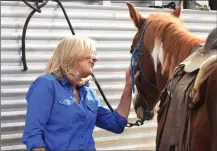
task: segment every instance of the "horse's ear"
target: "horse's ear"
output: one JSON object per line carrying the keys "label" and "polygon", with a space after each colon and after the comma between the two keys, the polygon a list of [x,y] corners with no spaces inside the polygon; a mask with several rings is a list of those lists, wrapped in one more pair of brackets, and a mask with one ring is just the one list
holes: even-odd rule
{"label": "horse's ear", "polygon": [[127,1],[126,3],[128,7],[131,19],[132,19],[136,27],[139,28],[141,23],[141,21],[143,17],[142,16],[135,8],[131,3]]}
{"label": "horse's ear", "polygon": [[182,13],[182,3],[181,3],[178,8],[171,13],[171,15],[176,16],[174,17],[180,18],[180,17]]}

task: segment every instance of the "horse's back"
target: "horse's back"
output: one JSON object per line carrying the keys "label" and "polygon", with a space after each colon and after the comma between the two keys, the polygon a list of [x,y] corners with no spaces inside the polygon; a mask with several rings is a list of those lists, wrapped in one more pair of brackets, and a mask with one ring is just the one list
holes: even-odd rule
{"label": "horse's back", "polygon": [[207,80],[202,87],[201,102],[199,102],[198,108],[195,113],[193,118],[192,119],[192,126],[193,124],[192,131],[191,150],[217,150],[217,99],[217,67],[216,65],[215,69],[210,75]]}
{"label": "horse's back", "polygon": [[211,128],[211,149],[209,150],[217,150],[217,65],[215,69],[209,77],[208,82],[207,80],[206,90],[205,99],[207,104],[208,116]]}
{"label": "horse's back", "polygon": [[[217,65],[216,65],[214,70],[213,71],[210,75],[205,86],[205,99],[207,106],[208,114],[208,118],[210,125],[211,132],[210,135],[210,146],[211,146],[210,150],[217,150]],[[210,33],[208,36],[207,41],[205,45],[207,49],[214,52],[215,51],[217,56],[217,27],[215,27]],[[209,43],[210,45],[210,46],[208,45]],[[206,45],[207,43],[207,47]]]}
{"label": "horse's back", "polygon": [[192,124],[191,131],[191,137],[190,150],[194,151],[195,150],[199,151],[208,150],[217,150],[217,128],[216,130],[217,124],[217,78],[216,80],[217,74],[217,67],[216,65],[215,69],[204,83],[201,88],[202,93],[201,94],[200,100],[192,110],[192,115],[191,126]]}

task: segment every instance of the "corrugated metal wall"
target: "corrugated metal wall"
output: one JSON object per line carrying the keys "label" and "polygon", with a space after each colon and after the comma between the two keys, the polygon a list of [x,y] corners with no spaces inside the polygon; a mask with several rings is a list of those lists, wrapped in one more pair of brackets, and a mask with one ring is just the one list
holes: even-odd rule
{"label": "corrugated metal wall", "polygon": [[[42,14],[35,14],[29,24],[27,32],[26,43],[27,61],[29,69],[26,73],[22,71],[21,54],[21,40],[22,30],[25,20],[31,10],[21,2],[1,2],[1,55],[1,146],[1,150],[18,150],[26,148],[21,142],[21,138],[24,125],[24,121],[26,110],[26,104],[24,97],[31,82],[44,71],[46,63],[51,55],[54,48],[60,39],[71,34],[68,26],[61,9],[57,7],[57,3],[49,2],[47,6],[42,9]],[[132,38],[136,30],[129,17],[128,10],[126,7],[112,7],[76,5],[68,2],[63,3],[76,33],[76,34],[89,36],[97,41],[97,49],[100,60],[95,67],[94,72],[106,95],[113,107],[116,107],[120,99],[121,93],[123,89],[125,76],[124,72],[129,64],[130,57],[129,52]],[[156,120],[148,122],[143,126],[134,128],[126,128],[125,132],[119,135],[111,133],[101,129],[95,128],[94,134],[96,142],[96,146],[98,150],[111,149],[135,150],[136,149],[154,149],[155,145],[156,125]],[[216,24],[216,12],[208,12],[184,10],[183,14],[183,18],[188,28],[199,36],[206,37],[208,33]],[[160,11],[156,9],[139,8],[144,16],[153,11]],[[132,107],[129,120],[131,122],[136,121],[136,117]]]}
{"label": "corrugated metal wall", "polygon": [[[134,6],[139,7],[143,7],[156,6],[160,6],[169,4],[171,2],[175,2],[177,6],[179,5],[179,1],[177,0],[160,0],[162,1],[156,0],[132,0],[130,1]],[[126,6],[125,2],[122,0],[111,0],[111,4],[117,6]]]}
{"label": "corrugated metal wall", "polygon": [[[147,7],[153,4],[151,4],[152,2],[152,0],[145,0],[147,1],[141,0],[133,0],[129,1],[135,6],[138,7],[136,6],[143,7]],[[123,0],[111,0],[111,4],[117,6],[126,6],[126,5]]]}

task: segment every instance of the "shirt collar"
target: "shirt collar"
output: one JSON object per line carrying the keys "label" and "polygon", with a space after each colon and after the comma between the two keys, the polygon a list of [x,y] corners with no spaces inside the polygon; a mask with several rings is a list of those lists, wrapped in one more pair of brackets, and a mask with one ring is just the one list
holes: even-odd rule
{"label": "shirt collar", "polygon": [[63,75],[63,77],[60,82],[63,86],[67,84],[69,82],[66,76],[67,75]]}
{"label": "shirt collar", "polygon": [[[66,76],[67,75],[64,75],[61,81],[60,81],[62,85],[65,85],[70,82],[68,80]],[[82,86],[80,87],[86,87],[84,86],[89,87],[90,83],[89,85],[89,82],[87,82]]]}
{"label": "shirt collar", "polygon": [[87,87],[89,87],[89,83],[87,81],[84,85],[79,88],[79,91],[82,92],[80,93],[85,95],[87,93],[88,89]]}
{"label": "shirt collar", "polygon": [[[85,95],[88,91],[88,88],[90,84],[88,83],[90,82],[86,82],[83,86],[79,87],[79,91],[81,92],[82,96],[81,97]],[[63,86],[69,83],[69,82],[67,78],[65,74],[60,82]]]}

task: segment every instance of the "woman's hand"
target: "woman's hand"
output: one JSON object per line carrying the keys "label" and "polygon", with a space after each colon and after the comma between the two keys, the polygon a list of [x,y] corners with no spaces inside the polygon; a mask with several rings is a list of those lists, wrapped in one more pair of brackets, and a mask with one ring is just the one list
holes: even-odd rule
{"label": "woman's hand", "polygon": [[[131,74],[131,70],[130,65],[126,71],[125,76],[126,74],[126,84],[123,91],[119,106],[118,105],[117,111],[119,115],[120,115],[126,119],[128,119],[128,117],[130,109],[132,97],[132,85]],[[140,73],[139,70],[135,75],[134,77],[136,81],[136,79],[137,79]]]}
{"label": "woman's hand", "polygon": [[39,147],[41,148],[36,148],[32,150],[34,151],[45,151],[47,150],[43,147]]}
{"label": "woman's hand", "polygon": [[[131,68],[129,65],[128,69],[127,69],[125,74],[126,78],[126,85],[128,85],[132,86],[131,72]],[[139,76],[140,75],[140,71],[137,71],[135,75],[134,76],[135,81]]]}

